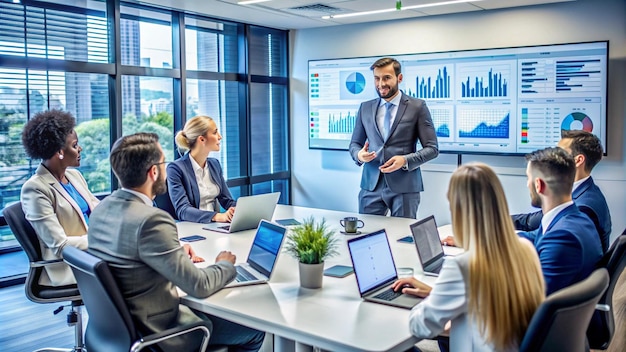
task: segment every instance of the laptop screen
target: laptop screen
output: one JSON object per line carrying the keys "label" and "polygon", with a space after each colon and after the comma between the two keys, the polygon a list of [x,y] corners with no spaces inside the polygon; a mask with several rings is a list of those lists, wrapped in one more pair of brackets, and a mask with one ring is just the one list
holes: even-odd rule
{"label": "laptop screen", "polygon": [[254,269],[269,277],[274,266],[287,228],[262,220],[259,224],[247,261]]}
{"label": "laptop screen", "polygon": [[410,226],[414,240],[422,265],[426,264],[435,259],[444,255],[443,247],[442,247],[436,223],[433,215],[430,216],[411,225]]}
{"label": "laptop screen", "polygon": [[361,295],[388,282],[397,278],[395,265],[390,247],[385,230],[380,230],[348,241],[348,247],[352,260],[355,275]]}

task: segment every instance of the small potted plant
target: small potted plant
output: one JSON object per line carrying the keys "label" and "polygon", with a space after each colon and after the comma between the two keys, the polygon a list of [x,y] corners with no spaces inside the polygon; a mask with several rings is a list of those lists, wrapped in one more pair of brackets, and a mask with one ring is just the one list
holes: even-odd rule
{"label": "small potted plant", "polygon": [[324,260],[337,254],[338,239],[335,236],[333,231],[329,230],[324,218],[320,222],[316,222],[313,216],[303,220],[301,224],[292,229],[287,239],[285,250],[292,256],[299,261],[300,285],[305,288],[320,288],[322,284]]}

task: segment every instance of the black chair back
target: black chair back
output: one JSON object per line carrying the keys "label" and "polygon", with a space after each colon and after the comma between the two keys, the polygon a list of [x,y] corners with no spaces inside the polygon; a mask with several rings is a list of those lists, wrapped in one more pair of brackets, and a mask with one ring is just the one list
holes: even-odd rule
{"label": "black chair back", "polygon": [[586,338],[585,333],[597,303],[608,286],[609,278],[606,268],[598,268],[587,279],[553,293],[540,305],[532,318],[526,333],[520,345],[520,352],[540,351],[551,352],[579,352],[586,351]]}
{"label": "black chair back", "polygon": [[174,219],[174,220],[178,220],[175,209],[167,192],[163,193],[165,194],[157,195],[154,200],[154,201],[157,207],[169,213]]}
{"label": "black chair back", "polygon": [[38,303],[49,303],[63,301],[77,301],[81,299],[78,289],[76,285],[56,286],[45,286],[39,284],[39,280],[42,274],[44,266],[51,263],[43,260],[39,239],[34,229],[26,219],[20,201],[7,207],[3,210],[3,214],[7,223],[29,259],[30,266],[25,285],[26,296],[32,301]]}
{"label": "black chair back", "polygon": [[615,329],[613,304],[612,299],[617,282],[626,265],[626,229],[614,242],[601,261],[600,266],[606,268],[610,277],[609,286],[599,302],[599,309],[595,312],[593,316],[587,332],[587,336],[590,348],[595,349],[607,349],[612,339]]}
{"label": "black chair back", "polygon": [[129,351],[130,346],[138,337],[128,309],[115,280],[106,262],[82,250],[67,246],[63,249],[64,261],[70,265],[75,276],[90,317],[86,330],[85,337],[87,350],[91,352],[104,351]]}

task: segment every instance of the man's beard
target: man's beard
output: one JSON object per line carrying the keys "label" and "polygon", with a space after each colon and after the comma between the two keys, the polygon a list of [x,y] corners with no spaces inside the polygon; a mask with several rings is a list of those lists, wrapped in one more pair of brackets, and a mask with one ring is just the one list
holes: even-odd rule
{"label": "man's beard", "polygon": [[533,207],[540,208],[542,207],[542,203],[541,199],[539,195],[534,188],[531,188],[531,204]]}
{"label": "man's beard", "polygon": [[157,180],[152,186],[152,192],[154,196],[157,196],[163,194],[167,192],[167,184],[164,176],[160,173],[159,172],[159,176]]}
{"label": "man's beard", "polygon": [[385,99],[391,98],[392,97],[397,93],[399,89],[397,83],[394,87],[390,87],[388,92],[385,96],[381,95],[380,91],[377,88],[376,91],[380,98]]}

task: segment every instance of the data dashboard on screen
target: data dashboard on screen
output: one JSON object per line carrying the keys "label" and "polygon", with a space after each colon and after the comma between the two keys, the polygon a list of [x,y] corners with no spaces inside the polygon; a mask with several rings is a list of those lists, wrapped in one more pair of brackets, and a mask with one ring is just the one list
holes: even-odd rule
{"label": "data dashboard on screen", "polygon": [[[403,78],[399,88],[407,95],[425,100],[430,111],[438,139],[441,152],[460,153],[523,154],[549,146],[555,146],[560,138],[562,130],[581,129],[597,134],[606,149],[608,41],[594,42],[402,55],[391,56],[401,62]],[[313,149],[348,149],[360,104],[365,101],[379,98],[374,85],[373,73],[369,68],[379,57],[309,60],[309,117],[309,147]]]}

